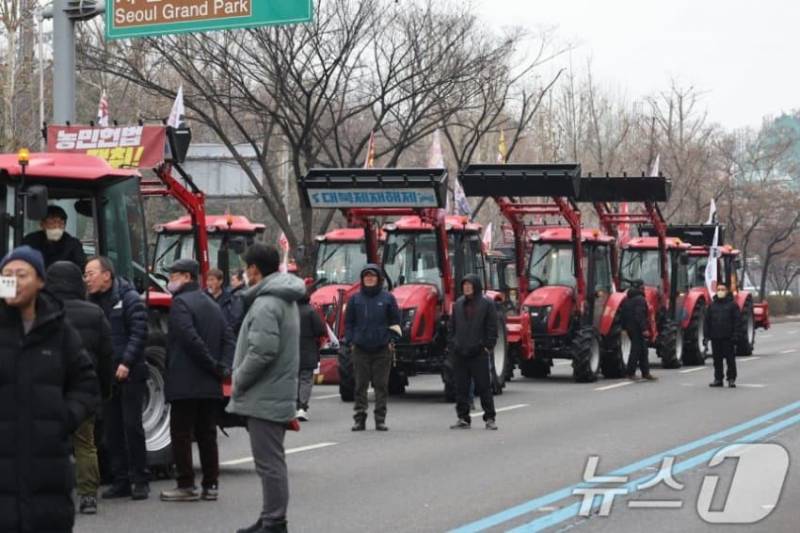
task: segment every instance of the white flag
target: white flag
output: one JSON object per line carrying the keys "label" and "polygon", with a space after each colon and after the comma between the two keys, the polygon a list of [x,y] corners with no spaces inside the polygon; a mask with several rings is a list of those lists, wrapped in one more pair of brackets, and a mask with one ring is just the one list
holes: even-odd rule
{"label": "white flag", "polygon": [[326,323],[326,328],[329,346],[332,350],[338,350],[340,346],[340,342],[331,327]]}
{"label": "white flag", "polygon": [[428,163],[428,168],[445,168],[443,152],[442,151],[440,139],[440,133],[438,129],[436,129],[433,134],[433,138],[429,154]]}
{"label": "white flag", "polygon": [[714,198],[712,198],[710,202],[709,215],[706,225],[710,225],[715,223],[716,221],[716,214],[717,210]]}
{"label": "white flag", "polygon": [[492,235],[493,227],[492,222],[489,222],[484,231],[482,239],[485,251],[489,252],[488,251],[492,249]]}
{"label": "white flag", "polygon": [[656,177],[659,175],[660,169],[660,154],[657,154],[656,158],[651,169],[650,176],[652,177]]}
{"label": "white flag", "polygon": [[109,127],[109,108],[106,91],[103,90],[99,101],[97,114],[96,121],[97,126],[102,127]]}
{"label": "white flag", "polygon": [[712,245],[709,252],[708,262],[705,271],[705,282],[709,293],[713,294],[716,288],[717,276],[717,260],[720,254],[718,246],[719,230],[719,226],[717,226],[714,233]]}
{"label": "white flag", "polygon": [[282,252],[282,261],[278,271],[286,273],[288,270],[288,260],[290,247],[288,239],[283,231],[281,233],[278,240],[279,246]]}
{"label": "white flag", "polygon": [[182,85],[180,85],[167,122],[167,125],[177,129],[184,120],[185,112],[183,92]]}
{"label": "white flag", "polygon": [[459,179],[456,178],[454,188],[454,198],[456,210],[458,215],[471,215],[471,208],[464,191]]}

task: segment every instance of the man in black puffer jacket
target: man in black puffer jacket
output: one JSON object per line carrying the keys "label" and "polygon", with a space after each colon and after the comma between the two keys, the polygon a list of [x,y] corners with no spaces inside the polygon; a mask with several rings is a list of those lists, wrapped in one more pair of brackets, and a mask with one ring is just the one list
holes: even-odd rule
{"label": "man in black puffer jacket", "polygon": [[497,316],[494,303],[483,296],[483,287],[478,275],[470,274],[465,276],[462,282],[462,296],[454,303],[453,313],[449,326],[449,352],[452,358],[456,390],[456,410],[459,421],[450,429],[468,429],[471,424],[469,391],[471,383],[475,383],[475,393],[480,397],[486,429],[497,430],[491,378],[490,354],[494,348],[498,338],[497,323]]}
{"label": "man in black puffer jacket", "polygon": [[361,271],[361,288],[348,301],[345,316],[345,346],[351,348],[355,378],[354,425],[352,431],[364,431],[366,422],[368,405],[367,392],[370,381],[375,389],[375,408],[374,412],[376,431],[388,431],[385,421],[387,409],[388,385],[392,364],[392,354],[389,346],[399,338],[401,317],[395,297],[382,287],[382,276],[380,268],[374,264],[367,264]]}
{"label": "man in black puffer jacket", "polygon": [[313,386],[314,372],[319,363],[319,338],[326,334],[326,328],[318,311],[311,305],[307,286],[307,292],[305,297],[298,301],[298,309],[300,320],[300,361],[298,383],[297,418],[301,421],[308,421],[309,402]]}
{"label": "man in black puffer jacket", "polygon": [[112,368],[113,374],[111,398],[104,406],[105,439],[111,462],[112,473],[114,480],[112,486],[102,494],[103,499],[129,497],[137,500],[147,499],[149,494],[149,477],[144,429],[142,422],[142,407],[144,402],[148,372],[145,362],[144,351],[148,333],[147,310],[141,297],[132,284],[126,280],[115,276],[113,265],[107,257],[93,257],[86,264],[84,277],[91,300],[102,308],[110,323],[114,353]]}
{"label": "man in black puffer jacket", "polygon": [[658,379],[649,372],[649,358],[647,342],[648,316],[647,304],[643,290],[643,282],[639,280],[633,280],[627,292],[627,296],[620,308],[623,328],[631,341],[631,348],[627,368],[627,378],[635,381],[637,367],[641,368],[642,378],[648,380]]}
{"label": "man in black puffer jacket", "polygon": [[27,246],[20,246],[0,261],[0,273],[17,279],[16,296],[0,301],[0,400],[0,531],[10,533],[71,532],[74,521],[74,507],[71,494],[74,484],[74,476],[70,458],[69,436],[94,412],[99,402],[97,379],[90,360],[83,349],[79,335],[66,320],[62,303],[43,289],[45,276],[44,261],[40,253]]}
{"label": "man in black puffer jacket", "polygon": [[[92,360],[98,379],[98,383],[103,400],[109,398],[111,389],[111,363],[113,355],[110,326],[102,309],[86,300],[86,288],[83,281],[83,274],[78,266],[68,261],[59,261],[52,264],[47,270],[47,289],[63,302],[67,320],[79,333],[83,347]],[[90,416],[73,435],[73,445],[76,465],[77,493],[80,499],[79,509],[82,514],[95,514],[97,510],[96,496],[100,481],[97,450],[95,443],[95,418]]]}
{"label": "man in black puffer jacket", "polygon": [[724,370],[723,365],[727,362],[727,379],[730,387],[734,389],[737,376],[737,371],[734,348],[737,340],[738,326],[741,319],[740,309],[724,284],[717,284],[716,294],[705,315],[704,328],[705,342],[711,339],[714,365],[714,380],[709,386],[714,387],[722,387],[723,383]]}

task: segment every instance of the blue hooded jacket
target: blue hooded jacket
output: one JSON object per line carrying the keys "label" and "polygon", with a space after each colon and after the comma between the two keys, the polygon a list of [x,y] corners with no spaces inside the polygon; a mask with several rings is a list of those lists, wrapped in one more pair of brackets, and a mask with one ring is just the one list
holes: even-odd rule
{"label": "blue hooded jacket", "polygon": [[[396,340],[396,335],[388,329],[392,326],[399,326],[401,321],[400,312],[395,297],[382,287],[382,276],[380,268],[374,264],[368,264],[361,270],[362,288],[352,296],[348,302],[345,317],[345,344],[355,346],[368,353],[376,353],[386,348],[392,340]],[[375,272],[380,279],[377,287],[368,288],[363,285],[363,277],[369,271]]]}

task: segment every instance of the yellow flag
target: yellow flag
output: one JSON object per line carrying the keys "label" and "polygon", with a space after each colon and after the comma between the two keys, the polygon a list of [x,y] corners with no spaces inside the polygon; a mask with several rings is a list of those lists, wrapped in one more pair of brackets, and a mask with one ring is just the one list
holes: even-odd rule
{"label": "yellow flag", "polygon": [[498,146],[497,162],[500,164],[505,164],[507,160],[507,155],[508,151],[503,130],[501,130],[500,135]]}

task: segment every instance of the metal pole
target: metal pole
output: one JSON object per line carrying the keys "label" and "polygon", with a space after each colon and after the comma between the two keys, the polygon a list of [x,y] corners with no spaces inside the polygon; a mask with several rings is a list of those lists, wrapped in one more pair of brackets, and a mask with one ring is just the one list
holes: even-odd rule
{"label": "metal pole", "polygon": [[53,0],[53,123],[62,124],[75,121],[75,54],[74,21],[69,18],[65,10],[68,6],[68,0]]}
{"label": "metal pole", "polygon": [[[43,21],[44,19],[42,7],[38,9],[37,18],[39,26],[38,38],[39,72],[39,127],[43,127],[45,120],[44,115],[45,111],[44,98],[44,43],[43,45],[44,36]],[[40,149],[44,151],[44,138],[40,135]]]}

